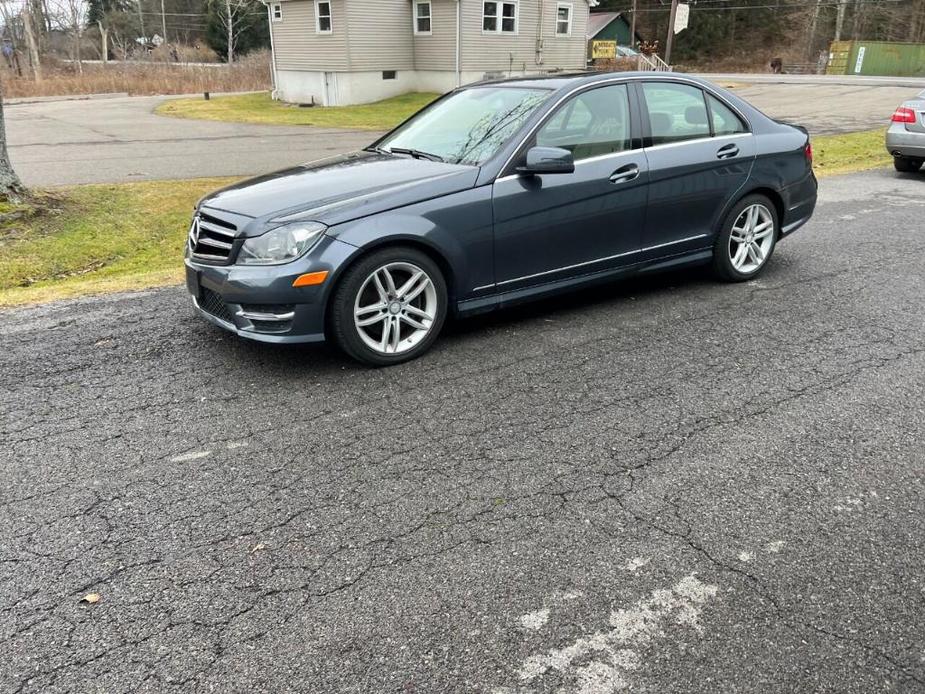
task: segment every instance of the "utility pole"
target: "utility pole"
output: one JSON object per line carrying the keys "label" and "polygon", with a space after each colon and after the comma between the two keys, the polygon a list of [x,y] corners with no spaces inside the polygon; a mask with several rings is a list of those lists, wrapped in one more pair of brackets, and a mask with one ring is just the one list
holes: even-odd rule
{"label": "utility pole", "polygon": [[671,54],[674,32],[674,28],[679,0],[672,0],[670,14],[664,61],[668,64],[671,65]]}
{"label": "utility pole", "polygon": [[139,20],[142,39],[144,40],[144,53],[147,49],[147,38],[145,32],[144,22],[143,15],[142,0],[138,0],[138,14]]}
{"label": "utility pole", "polygon": [[635,39],[636,35],[637,1],[639,0],[633,0],[632,5],[631,27],[630,38],[630,48],[636,49],[636,43]]}
{"label": "utility pole", "polygon": [[162,28],[162,37],[165,43],[167,42],[166,19],[165,8],[165,4],[164,0],[161,0],[160,3],[161,8]]}

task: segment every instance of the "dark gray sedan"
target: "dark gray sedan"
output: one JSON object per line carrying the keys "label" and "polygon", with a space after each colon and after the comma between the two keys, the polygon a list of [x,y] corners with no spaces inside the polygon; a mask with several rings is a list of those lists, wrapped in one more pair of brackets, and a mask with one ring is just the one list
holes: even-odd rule
{"label": "dark gray sedan", "polygon": [[483,312],[625,276],[707,263],[723,281],[743,281],[756,277],[768,263],[776,243],[806,222],[814,211],[817,189],[807,131],[772,119],[730,93],[702,80],[675,74],[613,73],[487,82],[458,89],[435,101],[365,150],[270,174],[220,190],[200,201],[191,226],[186,256],[187,282],[195,307],[204,318],[245,338],[275,343],[333,340],[351,356],[370,365],[389,365],[417,357],[432,345],[447,318]]}
{"label": "dark gray sedan", "polygon": [[891,122],[886,134],[886,148],[893,156],[895,169],[902,172],[914,172],[919,170],[925,161],[925,91],[921,91],[916,98],[907,101],[900,105],[892,115]]}

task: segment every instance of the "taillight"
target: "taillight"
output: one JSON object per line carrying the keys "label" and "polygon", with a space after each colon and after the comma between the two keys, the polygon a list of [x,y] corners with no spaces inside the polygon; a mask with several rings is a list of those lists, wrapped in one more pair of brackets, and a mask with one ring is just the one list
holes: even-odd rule
{"label": "taillight", "polygon": [[804,154],[808,164],[811,166],[813,161],[813,152],[811,143],[808,139],[804,147]]}
{"label": "taillight", "polygon": [[899,107],[893,114],[891,120],[892,122],[901,123],[916,123],[916,115],[912,108],[904,107]]}

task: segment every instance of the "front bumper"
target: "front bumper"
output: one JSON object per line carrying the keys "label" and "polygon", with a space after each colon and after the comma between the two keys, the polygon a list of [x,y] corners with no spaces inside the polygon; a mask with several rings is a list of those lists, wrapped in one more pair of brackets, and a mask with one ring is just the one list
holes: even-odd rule
{"label": "front bumper", "polygon": [[886,134],[885,143],[886,148],[889,153],[895,156],[899,155],[904,157],[925,159],[925,132],[913,132],[906,130],[904,124],[898,123],[893,123],[888,130]]}
{"label": "front bumper", "polygon": [[[304,257],[285,265],[270,266],[212,265],[185,260],[187,286],[198,314],[210,322],[243,338],[270,343],[320,342],[324,340],[325,308],[336,274],[359,249],[325,235],[320,242]],[[323,284],[304,287],[292,287],[293,281],[302,274],[327,270],[328,276]]]}

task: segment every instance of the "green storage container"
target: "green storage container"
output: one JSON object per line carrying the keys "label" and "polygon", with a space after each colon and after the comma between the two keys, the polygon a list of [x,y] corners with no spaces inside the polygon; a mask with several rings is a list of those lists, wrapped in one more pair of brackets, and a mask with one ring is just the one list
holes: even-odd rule
{"label": "green storage container", "polygon": [[925,44],[865,41],[841,41],[832,43],[826,73],[840,75],[920,76],[925,76]]}

